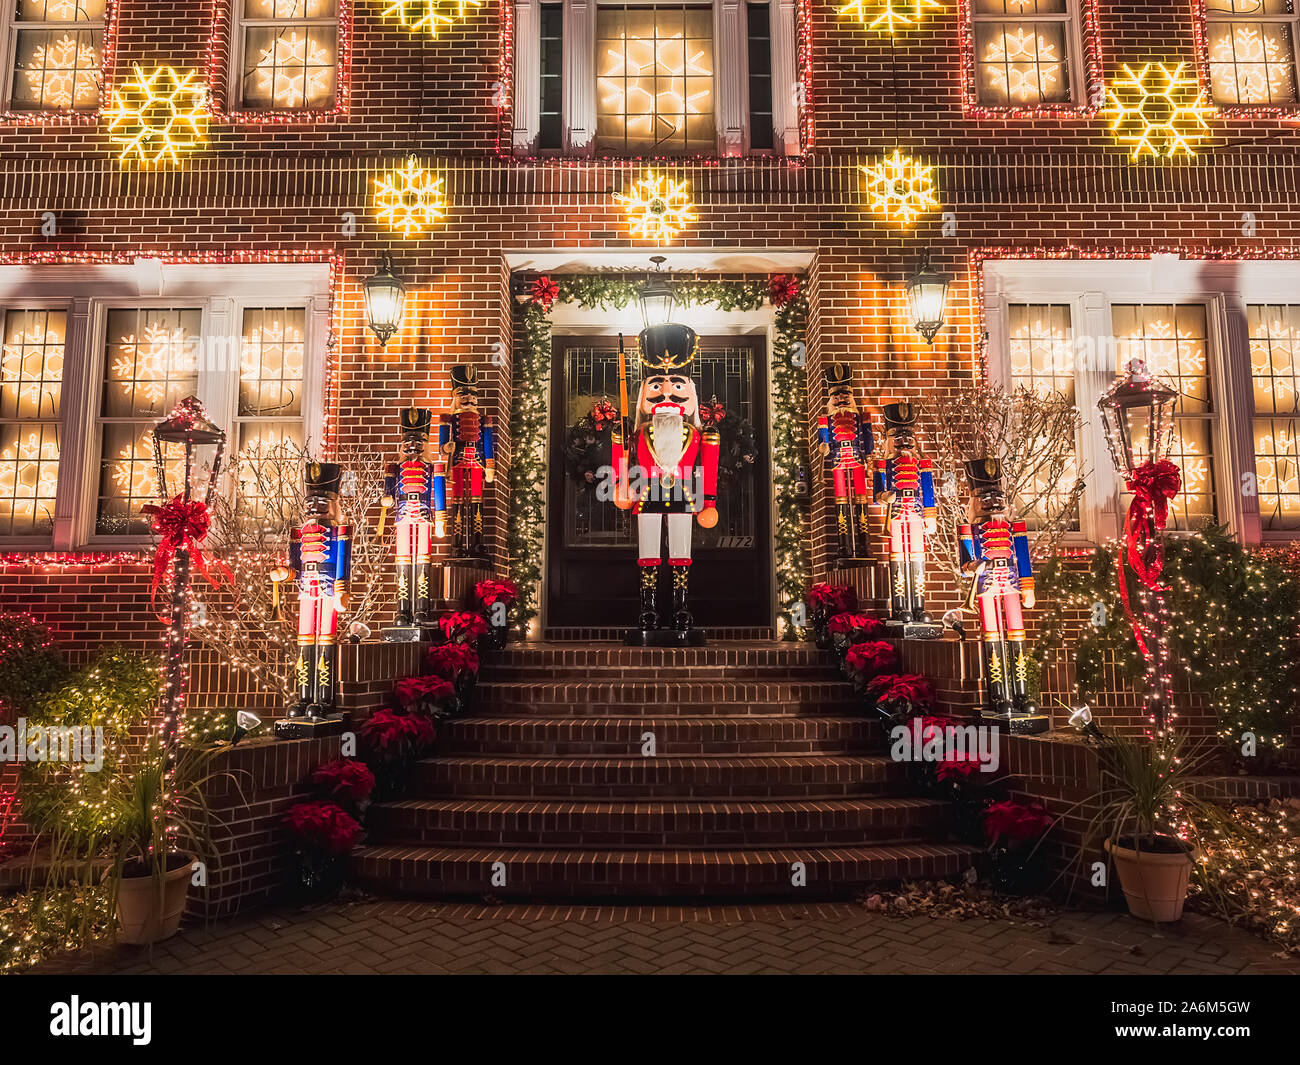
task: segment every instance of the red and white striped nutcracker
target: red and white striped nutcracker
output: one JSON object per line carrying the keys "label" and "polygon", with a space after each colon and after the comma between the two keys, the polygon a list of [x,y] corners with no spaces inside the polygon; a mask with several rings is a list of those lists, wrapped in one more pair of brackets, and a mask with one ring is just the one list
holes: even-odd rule
{"label": "red and white striped nutcracker", "polygon": [[649,634],[659,629],[658,588],[665,528],[672,590],[673,632],[668,641],[697,642],[703,637],[692,629],[693,619],[688,607],[689,575],[692,562],[692,522],[709,529],[717,525],[717,486],[720,443],[718,432],[701,428],[697,388],[688,373],[698,348],[694,330],[674,323],[649,327],[638,336],[642,379],[637,399],[635,424],[628,455],[620,428],[613,436],[612,458],[616,477],[615,502],[636,514],[640,576],[640,642],[650,642]]}
{"label": "red and white striped nutcracker", "polygon": [[397,583],[396,628],[401,629],[433,624],[432,599],[432,537],[443,537],[442,516],[443,506],[435,491],[440,485],[440,467],[423,457],[429,438],[433,415],[428,409],[409,407],[401,413],[401,461],[389,464],[386,473],[380,523],[380,536],[389,509],[396,509],[395,540],[395,559]]}

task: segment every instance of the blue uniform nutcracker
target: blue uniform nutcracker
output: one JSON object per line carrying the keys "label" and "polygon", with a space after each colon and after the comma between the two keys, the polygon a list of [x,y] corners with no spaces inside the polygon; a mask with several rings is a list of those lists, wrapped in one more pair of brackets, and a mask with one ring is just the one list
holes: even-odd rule
{"label": "blue uniform nutcracker", "polygon": [[877,461],[874,479],[874,500],[886,506],[885,516],[890,540],[889,568],[891,596],[891,620],[895,622],[928,624],[932,619],[925,609],[925,538],[937,530],[932,461],[917,454],[915,428],[920,408],[911,403],[892,403],[882,408],[885,429],[886,457]]}
{"label": "blue uniform nutcracker", "polygon": [[411,407],[403,411],[401,417],[401,460],[388,466],[382,503],[385,515],[388,509],[396,508],[395,555],[397,586],[396,626],[406,628],[418,624],[433,624],[431,580],[432,576],[432,537],[444,535],[441,527],[436,527],[433,518],[444,510],[440,465],[422,458],[429,438],[433,415],[430,410]]}
{"label": "blue uniform nutcracker", "polygon": [[439,519],[444,521],[447,503],[451,510],[452,556],[456,558],[486,558],[483,540],[483,486],[494,481],[494,432],[491,417],[480,414],[476,367],[458,363],[451,370],[453,400],[450,412],[442,416],[438,438],[442,500],[438,509]]}
{"label": "blue uniform nutcracker", "polygon": [[868,507],[867,472],[875,449],[870,419],[858,411],[851,383],[852,371],[848,364],[836,363],[826,369],[825,376],[828,391],[827,414],[819,419],[820,450],[831,476],[837,509],[839,551],[841,559],[866,558],[870,556],[870,521]]}
{"label": "blue uniform nutcracker", "polygon": [[1023,609],[1034,606],[1034,583],[1025,521],[1009,521],[999,459],[985,458],[966,462],[965,471],[970,490],[969,521],[958,528],[961,570],[972,578],[966,609],[977,607],[982,629],[982,657],[985,682],[985,716],[1006,722],[1012,734],[1044,732],[1050,723],[1030,698],[1028,687],[1028,659]]}
{"label": "blue uniform nutcracker", "polygon": [[338,464],[308,462],[304,475],[305,485],[304,522],[291,533],[288,567],[278,567],[271,575],[274,581],[296,580],[299,602],[298,656],[296,663],[298,698],[288,716],[319,720],[332,714],[336,702],[338,613],[348,610],[351,561],[349,527],[340,522],[338,494],[342,470]]}

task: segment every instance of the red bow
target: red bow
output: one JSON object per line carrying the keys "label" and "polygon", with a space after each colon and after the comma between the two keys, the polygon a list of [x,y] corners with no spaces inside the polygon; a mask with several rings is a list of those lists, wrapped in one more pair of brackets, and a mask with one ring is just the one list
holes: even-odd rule
{"label": "red bow", "polygon": [[[187,501],[179,495],[163,506],[148,505],[141,509],[152,516],[152,528],[161,538],[155,553],[151,596],[156,596],[158,588],[174,555],[182,547],[187,549],[198,571],[215,587],[219,584],[209,572],[201,547],[210,527],[210,514],[205,503],[195,500]],[[217,561],[214,565],[222,576],[233,583],[233,575],[224,563]]]}
{"label": "red bow", "polygon": [[596,427],[598,430],[603,429],[605,422],[613,421],[617,416],[617,412],[611,403],[604,400],[593,405],[590,412]]}
{"label": "red bow", "polygon": [[779,308],[797,298],[800,291],[800,284],[798,278],[788,274],[778,274],[771,278],[769,284],[769,296],[774,306]]}
{"label": "red bow", "polygon": [[700,417],[702,422],[707,425],[716,427],[721,421],[725,419],[727,413],[725,407],[719,402],[715,400],[712,404],[703,404],[700,409]]}
{"label": "red bow", "polygon": [[[1172,461],[1162,460],[1158,462],[1148,462],[1134,469],[1126,484],[1133,497],[1126,519],[1125,532],[1127,562],[1138,579],[1148,589],[1159,591],[1164,562],[1164,546],[1162,534],[1167,522],[1169,502],[1181,488],[1181,471]],[[1150,653],[1141,622],[1135,616],[1131,608],[1123,558],[1117,567],[1121,601],[1138,645],[1144,656],[1150,659]]]}
{"label": "red bow", "polygon": [[548,310],[558,297],[559,293],[559,286],[546,275],[533,280],[530,291],[532,301],[541,305],[544,310]]}

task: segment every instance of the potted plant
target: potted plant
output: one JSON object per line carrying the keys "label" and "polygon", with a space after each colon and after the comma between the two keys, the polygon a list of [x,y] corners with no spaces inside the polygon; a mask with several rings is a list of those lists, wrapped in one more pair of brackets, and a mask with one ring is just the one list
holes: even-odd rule
{"label": "potted plant", "polygon": [[1177,734],[1159,743],[1115,735],[1100,753],[1101,785],[1093,800],[1099,807],[1090,824],[1089,837],[1103,836],[1103,847],[1114,864],[1131,915],[1156,922],[1173,922],[1181,918],[1200,835],[1222,821],[1222,809],[1202,796],[1205,788],[1195,786],[1193,778],[1205,772],[1208,748],[1205,744],[1184,756],[1185,741]]}
{"label": "potted plant", "polygon": [[484,610],[489,629],[487,639],[489,648],[499,650],[506,646],[509,628],[509,611],[518,599],[518,589],[514,582],[507,579],[501,580],[484,580],[476,583],[474,590],[475,598]]}

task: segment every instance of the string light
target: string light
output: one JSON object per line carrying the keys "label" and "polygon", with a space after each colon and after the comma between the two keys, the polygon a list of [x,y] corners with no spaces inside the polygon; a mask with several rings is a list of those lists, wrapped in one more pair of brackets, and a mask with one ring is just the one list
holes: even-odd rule
{"label": "string light", "polygon": [[145,165],[164,163],[179,164],[181,153],[195,151],[206,137],[206,91],[198,82],[195,72],[180,72],[169,66],[159,67],[147,73],[136,64],[131,77],[123,87],[113,91],[111,107],[104,112],[110,142],[121,146],[119,159],[124,162],[133,159]]}
{"label": "string light", "polygon": [[97,71],[99,63],[95,48],[67,34],[48,46],[39,44],[27,59],[28,68],[22,72],[31,90],[44,104],[59,109],[84,106],[98,99]]}
{"label": "string light", "polygon": [[[1193,13],[1192,24],[1198,75],[1201,87],[1207,94],[1211,94],[1214,79],[1205,0],[1193,0]],[[1268,106],[1263,103],[1250,104],[1243,101],[1234,105],[1217,105],[1214,112],[1221,117],[1258,119],[1295,117],[1300,111],[1300,100],[1292,100]],[[1295,61],[1283,58],[1283,69],[1289,79]]]}
{"label": "string light", "polygon": [[838,11],[841,16],[855,19],[871,30],[893,35],[900,30],[913,28],[931,10],[943,10],[938,0],[852,0]]}
{"label": "string light", "polygon": [[373,203],[379,221],[406,238],[421,233],[444,219],[447,207],[441,177],[421,167],[414,158],[410,158],[402,168],[388,172],[375,179]]}
{"label": "string light", "polygon": [[298,108],[329,96],[333,88],[333,58],[328,50],[307,36],[299,37],[296,29],[287,36],[277,35],[269,46],[262,51],[254,66],[255,83],[258,94],[282,108]]}
{"label": "string light", "polygon": [[[95,88],[99,106],[93,108],[79,109],[66,105],[53,108],[10,110],[0,113],[0,120],[7,124],[48,126],[53,125],[97,124],[103,114],[103,101],[111,95],[120,0],[105,0],[102,31],[98,60],[92,66],[91,84]],[[76,22],[76,5],[69,1],[56,7],[67,9],[65,14],[59,16],[58,21]],[[47,18],[55,11],[56,5],[52,3],[47,6]]]}
{"label": "string light", "polygon": [[1172,66],[1161,63],[1147,63],[1136,72],[1127,63],[1123,67],[1123,76],[1108,88],[1109,103],[1102,113],[1111,118],[1110,130],[1120,144],[1132,146],[1131,158],[1135,160],[1146,154],[1159,158],[1172,158],[1181,152],[1189,156],[1195,156],[1193,145],[1210,132],[1207,116],[1213,113],[1195,79],[1184,74],[1186,62]]}
{"label": "string light", "polygon": [[662,244],[670,244],[688,224],[697,220],[686,180],[675,181],[665,174],[650,170],[645,176],[633,183],[627,193],[614,193],[613,200],[622,206],[633,235]]}
{"label": "string light", "polygon": [[482,6],[482,0],[388,0],[388,4],[381,13],[381,18],[396,22],[413,33],[424,33],[436,39],[441,30],[465,19],[473,10]]}
{"label": "string light", "polygon": [[896,148],[892,154],[876,164],[860,168],[866,179],[867,207],[881,216],[885,221],[905,227],[911,226],[921,214],[938,208],[939,203],[935,195],[932,167],[925,166]]}

